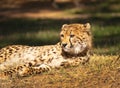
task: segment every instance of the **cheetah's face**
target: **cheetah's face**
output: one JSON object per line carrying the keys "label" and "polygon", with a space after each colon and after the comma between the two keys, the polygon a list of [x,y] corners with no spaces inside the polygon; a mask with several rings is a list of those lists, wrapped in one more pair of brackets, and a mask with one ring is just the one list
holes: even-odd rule
{"label": "cheetah's face", "polygon": [[90,47],[91,47],[91,37],[90,24],[88,23],[84,24],[68,24],[70,25],[65,24],[62,26],[62,30],[60,34],[61,44],[61,48],[62,46],[63,51],[71,54],[78,54],[86,50]]}

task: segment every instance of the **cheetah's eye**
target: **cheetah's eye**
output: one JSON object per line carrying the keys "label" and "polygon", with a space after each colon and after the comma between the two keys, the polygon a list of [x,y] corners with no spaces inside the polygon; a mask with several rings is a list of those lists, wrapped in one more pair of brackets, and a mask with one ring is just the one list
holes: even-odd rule
{"label": "cheetah's eye", "polygon": [[76,35],[71,34],[70,37],[72,38]]}
{"label": "cheetah's eye", "polygon": [[64,37],[64,35],[62,34],[59,36]]}

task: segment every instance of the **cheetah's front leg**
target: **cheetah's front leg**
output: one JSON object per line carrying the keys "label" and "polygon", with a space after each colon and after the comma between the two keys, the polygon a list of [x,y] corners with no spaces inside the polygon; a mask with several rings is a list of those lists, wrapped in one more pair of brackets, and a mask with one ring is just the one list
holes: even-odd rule
{"label": "cheetah's front leg", "polygon": [[83,57],[75,58],[66,59],[68,60],[62,62],[61,65],[61,66],[65,67],[74,66],[78,66],[78,65],[87,63],[89,61],[89,57],[87,56]]}
{"label": "cheetah's front leg", "polygon": [[30,67],[28,67],[24,65],[22,66],[18,66],[15,68],[4,71],[0,73],[0,79],[6,79],[14,76],[12,75],[15,74],[22,77],[25,76],[31,75],[34,74],[39,74],[43,72],[45,72],[51,70],[51,67],[45,64],[41,64],[36,66]]}
{"label": "cheetah's front leg", "polygon": [[60,66],[65,67],[74,66],[78,66],[80,63],[81,62],[80,59],[69,59],[67,60],[62,62]]}
{"label": "cheetah's front leg", "polygon": [[45,64],[39,64],[41,65],[37,65],[29,67],[25,67],[18,70],[18,75],[21,76],[27,76],[33,74],[39,74],[43,72],[45,72],[51,70],[50,66],[49,66]]}
{"label": "cheetah's front leg", "polygon": [[0,79],[6,79],[10,78],[14,76],[26,76],[26,75],[31,73],[32,71],[31,67],[28,67],[24,65],[21,65],[14,68],[8,69],[7,69],[3,71],[0,72]]}
{"label": "cheetah's front leg", "polygon": [[40,64],[40,65],[32,67],[33,72],[34,74],[38,74],[44,72],[46,72],[52,69],[51,68],[49,65],[44,64]]}

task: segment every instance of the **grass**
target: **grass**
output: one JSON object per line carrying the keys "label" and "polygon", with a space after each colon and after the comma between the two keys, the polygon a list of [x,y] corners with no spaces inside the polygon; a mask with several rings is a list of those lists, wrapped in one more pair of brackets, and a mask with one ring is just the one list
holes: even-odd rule
{"label": "grass", "polygon": [[[58,36],[59,36],[58,32],[54,31],[50,31],[46,30],[47,31],[41,31],[35,32],[29,33],[31,32],[23,33],[15,33],[11,35],[8,35],[1,39],[1,46],[5,46],[11,44],[9,45],[14,44],[21,44],[26,45],[24,44],[29,45],[33,45],[31,46],[38,45],[43,45],[48,44],[48,42],[51,44],[55,44],[57,40],[58,41],[59,40]],[[52,40],[54,41],[51,41]]]}
{"label": "grass", "polygon": [[95,26],[94,24],[93,28],[92,32],[93,30],[93,36],[94,44],[97,49],[96,52],[101,52],[103,55],[103,53],[106,54],[104,53],[109,54],[119,54],[119,50],[120,46],[119,39],[120,30],[119,29],[120,27],[118,26]]}

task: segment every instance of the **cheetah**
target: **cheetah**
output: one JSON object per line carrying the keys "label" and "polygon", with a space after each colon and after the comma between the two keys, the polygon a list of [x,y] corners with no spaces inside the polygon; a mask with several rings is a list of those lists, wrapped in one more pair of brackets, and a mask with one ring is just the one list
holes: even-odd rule
{"label": "cheetah", "polygon": [[8,76],[12,77],[11,76],[14,74],[21,76],[27,76],[33,74],[38,74],[47,71],[51,70],[52,68],[56,68],[70,66],[78,66],[80,63],[83,64],[89,61],[90,57],[90,53],[92,46],[92,40],[91,27],[90,23],[81,24],[79,23],[75,23],[71,24],[66,24],[62,25],[60,35],[60,42],[54,45],[36,46],[15,45],[13,45],[7,46],[1,49],[0,50],[0,78]]}

